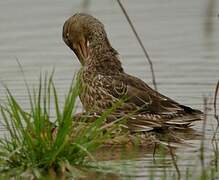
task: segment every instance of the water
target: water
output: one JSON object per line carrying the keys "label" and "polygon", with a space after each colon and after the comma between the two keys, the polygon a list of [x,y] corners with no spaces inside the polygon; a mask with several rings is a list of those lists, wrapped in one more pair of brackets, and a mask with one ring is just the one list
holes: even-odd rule
{"label": "water", "polygon": [[[36,1],[30,0],[9,0],[0,2],[0,81],[8,86],[27,110],[29,105],[26,90],[25,92],[23,76],[16,61],[16,57],[22,65],[25,72],[26,78],[29,84],[37,84],[40,72],[51,71],[55,66],[55,79],[57,88],[61,98],[63,98],[74,74],[79,69],[80,65],[73,54],[62,41],[61,35],[63,22],[73,13],[85,10],[100,19],[104,24],[112,45],[120,54],[121,60],[127,72],[139,77],[152,86],[150,69],[147,61],[144,56],[142,51],[116,1],[102,0],[93,0],[89,3],[83,2],[79,0],[69,1],[50,0],[46,1],[40,0]],[[123,2],[153,62],[155,71],[156,79],[159,91],[181,103],[187,105],[203,110],[203,96],[213,97],[214,90],[216,83],[219,78],[219,19],[217,15],[219,6],[218,0],[188,0],[180,1],[158,0],[140,0],[136,1],[128,0]],[[154,164],[151,153],[142,152],[130,159],[132,160],[114,160],[105,162],[116,168],[124,168],[120,172],[125,176],[132,176],[138,179],[145,179],[149,174],[151,168],[156,170],[159,178],[159,172],[163,172],[164,166],[162,163]],[[199,160],[198,156],[200,144],[200,140],[194,140],[186,141],[193,146],[186,146],[176,149],[176,153],[178,158],[178,165],[182,171],[189,165],[195,167]],[[216,124],[211,111],[207,122],[205,143],[207,158],[206,165],[209,163],[212,152],[211,140],[213,133],[212,127],[215,128]],[[4,88],[0,84],[0,100],[4,102],[5,98]],[[169,156],[167,169],[175,171],[174,167]],[[200,122],[193,127],[198,131],[202,131],[202,123]],[[1,125],[1,134],[4,134],[4,129]],[[77,109],[81,109],[80,103]]]}

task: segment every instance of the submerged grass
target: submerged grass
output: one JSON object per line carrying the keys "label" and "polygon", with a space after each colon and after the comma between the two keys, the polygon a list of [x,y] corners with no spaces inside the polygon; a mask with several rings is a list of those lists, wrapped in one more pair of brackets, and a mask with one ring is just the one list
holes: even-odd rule
{"label": "submerged grass", "polygon": [[[31,91],[27,84],[26,84],[29,97],[30,107],[30,111],[26,112],[19,103],[8,88],[6,86],[7,98],[7,103],[0,106],[1,113],[5,127],[8,131],[4,138],[0,138],[0,171],[2,175],[10,177],[21,176],[30,176],[35,178],[39,178],[46,175],[53,176],[76,176],[80,171],[78,167],[89,167],[88,159],[95,160],[91,154],[91,153],[98,149],[107,138],[109,134],[104,128],[99,128],[103,125],[105,118],[110,111],[105,113],[94,122],[80,129],[74,127],[79,122],[75,122],[72,118],[75,111],[75,105],[79,90],[79,83],[74,81],[72,82],[64,103],[63,108],[60,108],[58,95],[53,80],[53,74],[49,77],[45,76],[44,80],[40,77],[38,88]],[[52,105],[55,106],[55,116],[56,120],[53,124],[51,118],[51,109]],[[74,128],[78,130],[73,131],[71,130]]]}

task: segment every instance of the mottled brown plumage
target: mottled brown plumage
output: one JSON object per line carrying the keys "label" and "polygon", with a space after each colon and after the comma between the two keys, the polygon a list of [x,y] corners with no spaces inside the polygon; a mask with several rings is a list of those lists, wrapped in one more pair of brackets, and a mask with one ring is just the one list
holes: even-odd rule
{"label": "mottled brown plumage", "polygon": [[115,110],[108,118],[109,121],[125,116],[127,120],[126,125],[133,131],[147,131],[154,128],[167,127],[184,127],[190,125],[192,121],[200,120],[202,114],[199,110],[195,110],[189,107],[182,105],[150,88],[146,83],[139,79],[124,72],[121,63],[118,58],[118,54],[116,50],[111,47],[102,23],[92,16],[86,14],[78,13],[68,19],[63,26],[63,40],[75,53],[82,65],[82,67],[79,73],[79,79],[82,88],[80,94],[81,101],[86,112],[97,116],[106,110],[110,108],[123,99],[122,105]]}

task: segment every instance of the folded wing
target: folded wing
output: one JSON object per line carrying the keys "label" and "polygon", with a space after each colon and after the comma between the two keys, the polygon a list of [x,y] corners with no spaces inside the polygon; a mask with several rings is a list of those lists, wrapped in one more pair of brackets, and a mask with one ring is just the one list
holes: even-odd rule
{"label": "folded wing", "polygon": [[178,126],[178,127],[190,125],[194,121],[201,119],[202,112],[180,104],[169,98],[159,93],[151,88],[143,81],[137,78],[124,73],[119,74],[111,76],[102,76],[99,79],[101,82],[102,89],[111,96],[118,99],[125,99],[123,104],[114,115],[119,116],[120,112],[124,115],[124,112],[130,114],[129,118],[127,118],[130,128],[140,131],[153,128],[167,126]]}

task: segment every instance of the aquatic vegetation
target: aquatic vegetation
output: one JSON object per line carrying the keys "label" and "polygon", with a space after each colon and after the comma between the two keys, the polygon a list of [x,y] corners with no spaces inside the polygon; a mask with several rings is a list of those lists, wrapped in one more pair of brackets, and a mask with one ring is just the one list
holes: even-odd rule
{"label": "aquatic vegetation", "polygon": [[[6,86],[7,96],[7,103],[0,107],[1,113],[5,127],[8,132],[5,137],[0,139],[0,171],[2,176],[4,175],[10,177],[17,176],[32,177],[39,178],[43,176],[74,176],[81,175],[81,170],[76,166],[85,167],[89,167],[88,160],[94,161],[92,154],[109,136],[109,134],[106,128],[100,128],[103,124],[106,116],[111,110],[105,113],[87,126],[79,126],[77,122],[72,119],[75,108],[76,99],[79,91],[78,82],[73,81],[64,102],[63,108],[60,108],[59,100],[55,85],[51,75],[48,79],[46,75],[44,81],[40,76],[39,87],[31,92],[27,84],[26,85],[29,97],[30,107],[30,111],[26,112],[19,103],[8,88]],[[52,122],[51,117],[51,107],[55,106],[55,122]]]}

